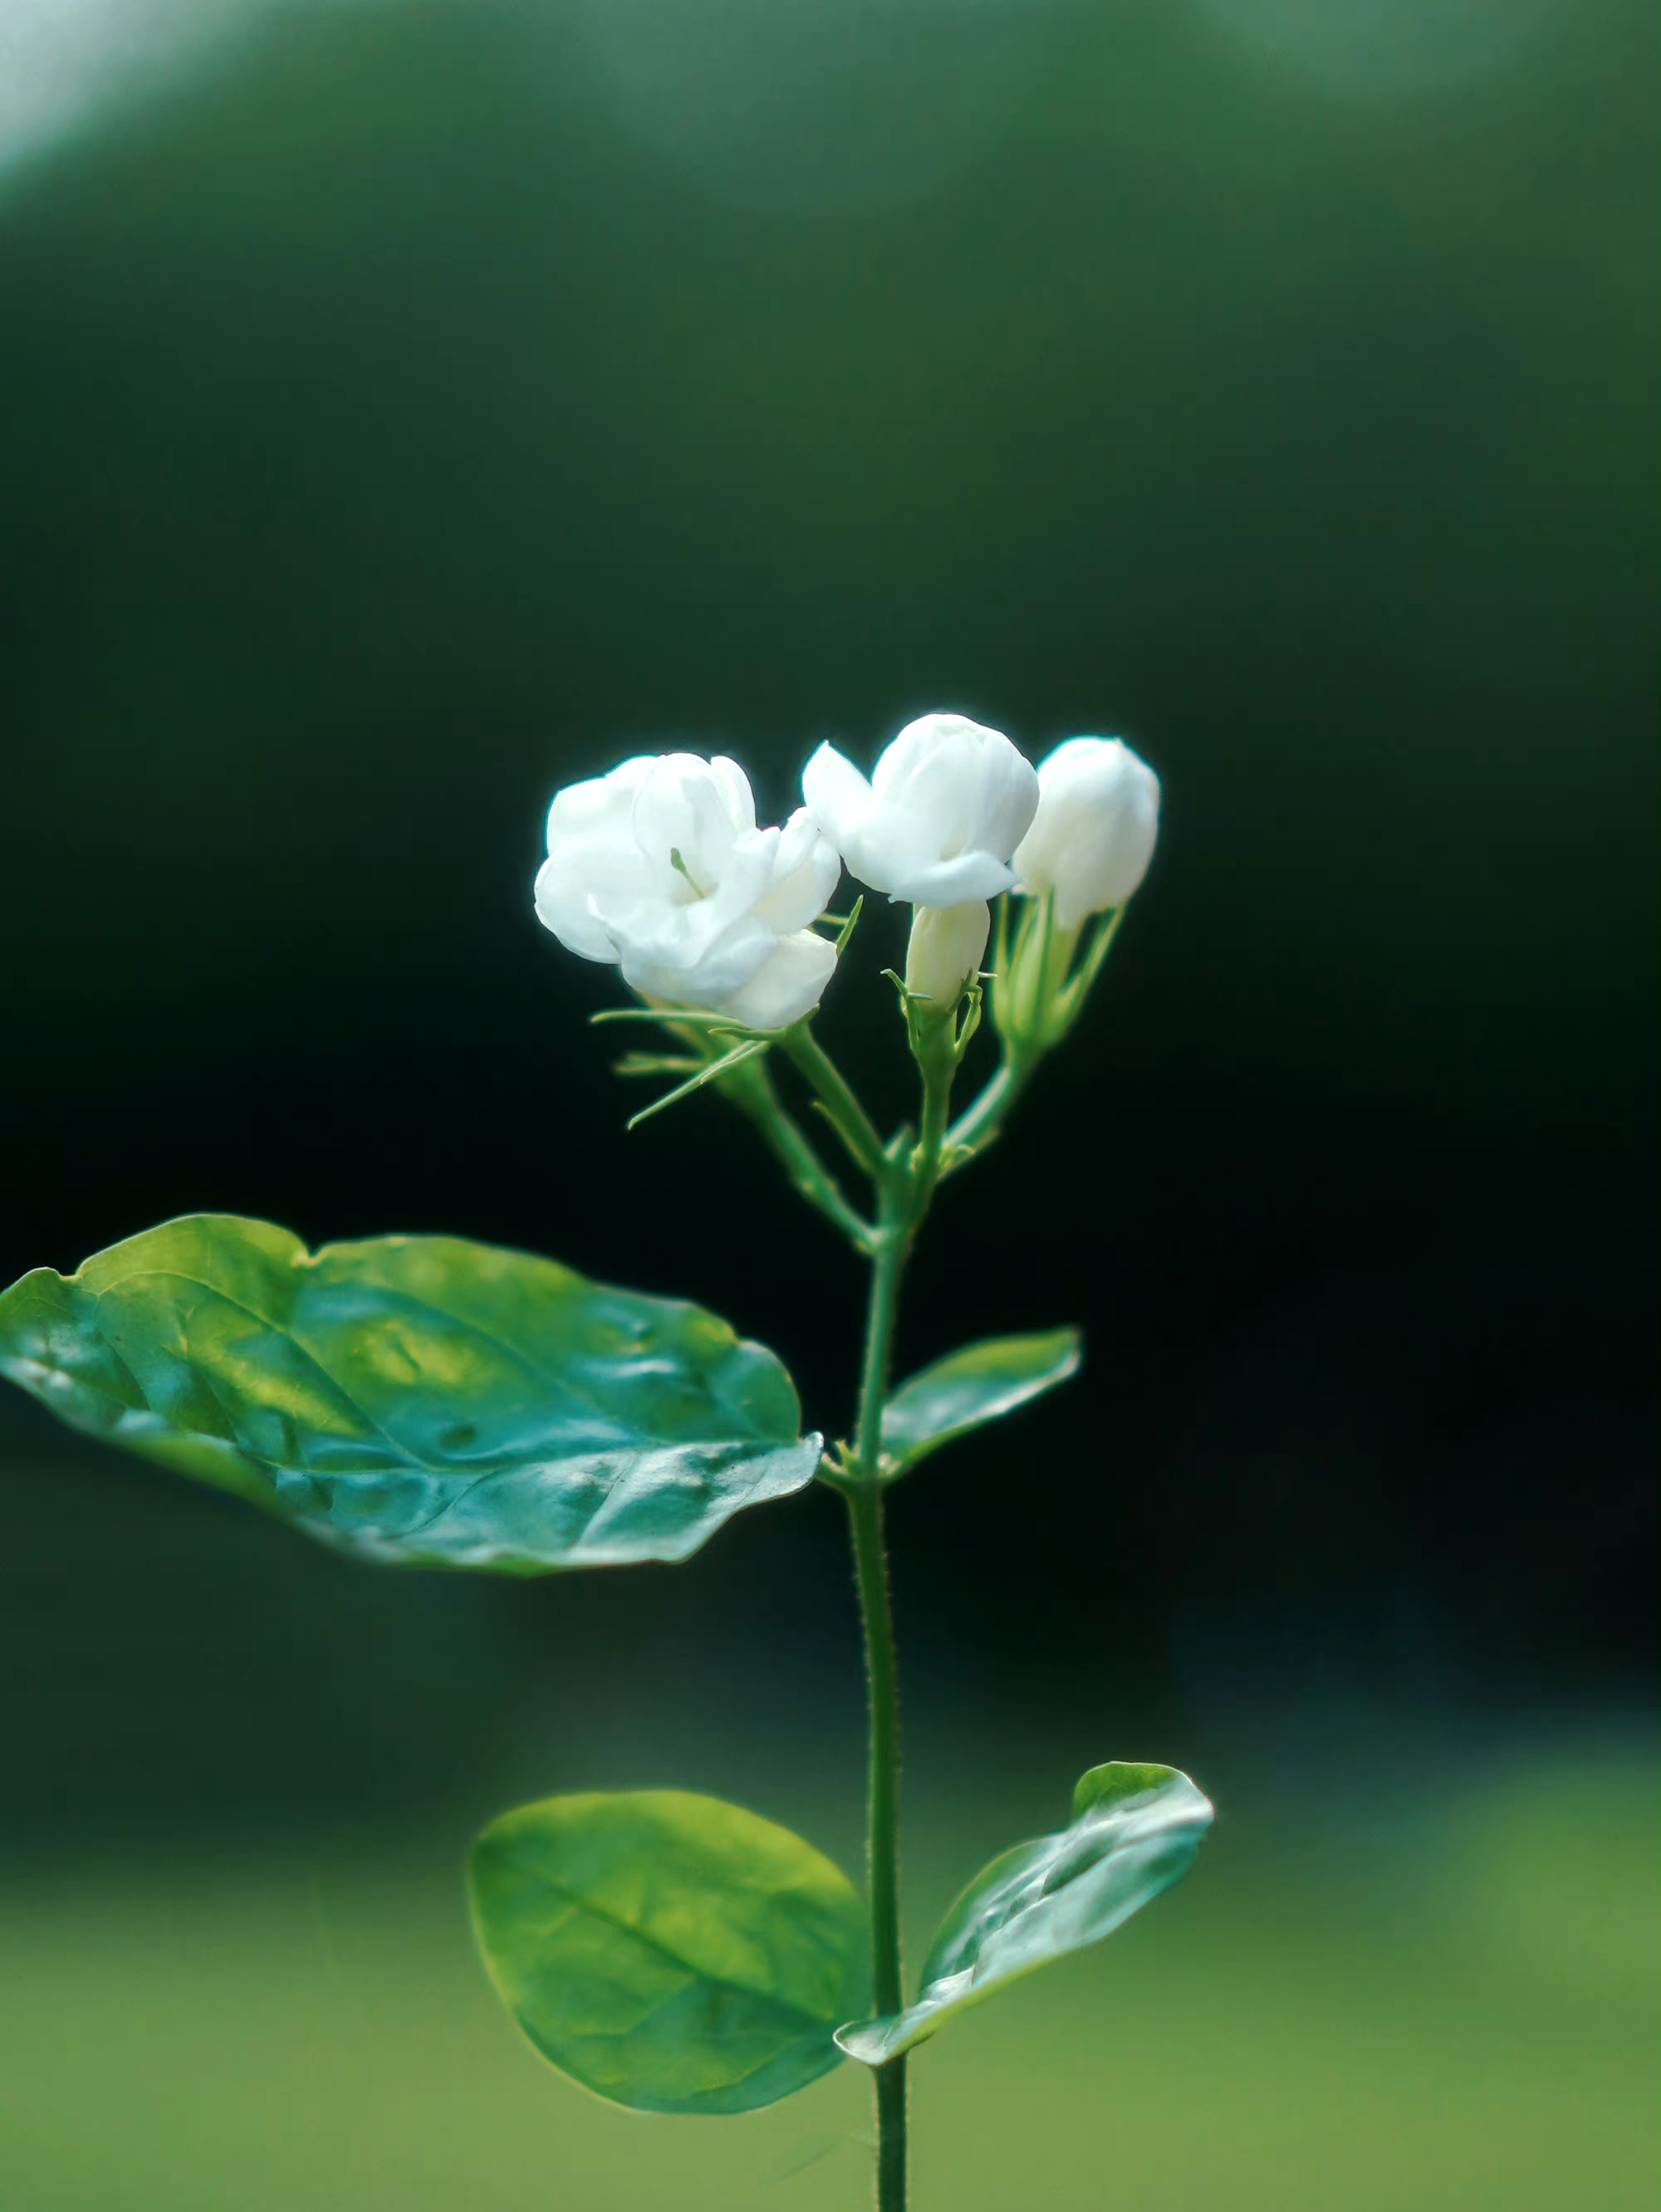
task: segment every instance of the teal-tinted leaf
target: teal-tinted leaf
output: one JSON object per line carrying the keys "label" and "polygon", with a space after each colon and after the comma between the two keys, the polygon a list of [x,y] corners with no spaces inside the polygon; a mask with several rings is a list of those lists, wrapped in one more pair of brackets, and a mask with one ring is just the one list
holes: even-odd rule
{"label": "teal-tinted leaf", "polygon": [[884,1456],[893,1463],[888,1472],[897,1474],[953,1438],[1012,1412],[1076,1374],[1082,1362],[1082,1337],[1076,1328],[1066,1328],[1041,1333],[988,1340],[952,1353],[904,1382],[883,1409],[881,1437]]}
{"label": "teal-tinted leaf", "polygon": [[378,1560],[520,1572],[686,1557],[739,1509],[802,1488],[814,1475],[819,1439],[800,1437],[797,1396],[780,1361],[697,1306],[599,1285],[549,1260],[447,1237],[392,1237],[307,1251],[289,1231],[259,1221],[204,1214],[169,1223],[95,1255],[71,1278],[38,1269],[0,1297],[0,1369],[75,1427],[251,1500],[337,1547]]}
{"label": "teal-tinted leaf", "polygon": [[558,1796],[503,1814],[481,1834],[472,1857],[471,1886],[477,1936],[494,1984],[528,2039],[554,2065],[601,2096],[640,2111],[733,2114],[778,2101],[840,2063],[833,2028],[868,1998],[867,1927],[861,1899],[840,1869],[793,1832],[721,1800],[677,1791]]}
{"label": "teal-tinted leaf", "polygon": [[848,2025],[836,2039],[849,2056],[877,2066],[934,2034],[948,2020],[1021,1976],[1104,1938],[1187,1871],[1214,1812],[1210,1802],[1186,1776],[1170,1767],[1112,1762],[1089,1771],[1076,1785],[1072,1823],[1064,1831],[1015,1847],[984,1868],[950,1908],[925,1961],[919,1999],[899,2014]]}

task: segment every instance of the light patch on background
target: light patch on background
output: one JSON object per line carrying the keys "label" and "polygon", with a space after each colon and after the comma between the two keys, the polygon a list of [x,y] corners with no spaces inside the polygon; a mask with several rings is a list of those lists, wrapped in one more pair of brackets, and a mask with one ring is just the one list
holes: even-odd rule
{"label": "light patch on background", "polygon": [[[855,213],[915,201],[950,187],[1015,127],[1053,64],[1056,9],[1049,0],[472,0],[476,12],[501,11],[538,34],[551,84],[578,62],[593,98],[642,149],[717,198],[764,211]],[[0,0],[0,174],[76,133],[188,85],[272,18],[392,3],[388,0]],[[1569,0],[1189,0],[1238,53],[1349,97],[1400,97],[1463,86],[1525,58]],[[1123,19],[1129,52],[1141,37],[1137,10],[1100,3]]]}
{"label": "light patch on background", "polygon": [[[745,205],[798,212],[881,208],[948,186],[1001,134],[1043,64],[1050,0],[474,0],[475,10],[514,17],[534,34],[526,56],[558,83],[576,59],[594,100],[640,147],[717,198]],[[0,174],[71,137],[179,89],[235,55],[249,33],[272,19],[392,0],[0,0]]]}
{"label": "light patch on background", "polygon": [[118,111],[173,90],[221,58],[247,29],[283,9],[285,0],[0,0],[0,175]]}
{"label": "light patch on background", "polygon": [[1263,60],[1350,95],[1389,97],[1460,88],[1522,59],[1567,0],[1193,0],[1201,13]]}
{"label": "light patch on background", "polygon": [[636,143],[718,198],[763,210],[836,213],[868,210],[924,198],[952,183],[1004,133],[1043,64],[1051,11],[1042,0],[570,0],[563,18],[575,30],[593,64],[596,94]]}

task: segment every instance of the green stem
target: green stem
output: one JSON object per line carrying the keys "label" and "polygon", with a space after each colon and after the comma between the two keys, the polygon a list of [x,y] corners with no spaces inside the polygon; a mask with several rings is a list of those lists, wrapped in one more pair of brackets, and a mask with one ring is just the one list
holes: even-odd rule
{"label": "green stem", "polygon": [[914,1223],[921,1223],[940,1176],[943,1153],[949,1137],[950,1097],[958,1064],[954,1013],[946,1019],[918,1024],[913,1032],[914,1049],[922,1075],[922,1102],[918,1142],[912,1161],[911,1216]]}
{"label": "green stem", "polygon": [[758,1129],[798,1193],[844,1234],[859,1251],[869,1253],[873,1249],[874,1231],[848,1200],[821,1161],[804,1132],[779,1097],[762,1059],[757,1058],[717,1079],[718,1085]]}
{"label": "green stem", "polygon": [[1006,1049],[1005,1056],[995,1073],[949,1131],[946,1142],[950,1152],[976,1153],[988,1146],[1000,1133],[1003,1119],[1014,1103],[1027,1079],[1031,1065]]}
{"label": "green stem", "polygon": [[885,1165],[881,1139],[857,1095],[812,1033],[806,1020],[783,1032],[782,1041],[787,1052],[815,1093],[816,1099],[855,1164],[873,1179],[881,1180]]}
{"label": "green stem", "polygon": [[[870,1711],[867,1779],[867,1852],[874,2007],[879,2014],[891,2014],[904,2005],[898,1873],[899,1723],[897,1664],[884,1539],[880,1460],[881,1416],[890,1370],[900,1282],[911,1231],[910,1177],[901,1193],[904,1212],[885,1202],[884,1230],[873,1263],[857,1422],[855,1476],[846,1492],[862,1616]],[[904,2212],[906,2199],[906,2062],[903,2056],[874,2070],[877,2138],[877,2212]]]}

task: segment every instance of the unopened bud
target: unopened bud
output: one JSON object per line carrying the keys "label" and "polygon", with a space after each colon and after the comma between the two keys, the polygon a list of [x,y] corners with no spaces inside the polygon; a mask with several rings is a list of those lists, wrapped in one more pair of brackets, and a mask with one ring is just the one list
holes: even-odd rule
{"label": "unopened bud", "polygon": [[904,979],[909,993],[930,1002],[931,1010],[948,1013],[957,1004],[969,981],[978,972],[989,934],[990,909],[983,900],[944,907],[917,906],[915,909]]}
{"label": "unopened bud", "polygon": [[1120,740],[1079,736],[1062,743],[1038,767],[1040,799],[1033,823],[1013,856],[1018,890],[1037,897],[1054,894],[1056,922],[1063,930],[1074,930],[1090,915],[1122,906],[1138,889],[1150,863],[1157,836],[1160,789],[1155,773]]}

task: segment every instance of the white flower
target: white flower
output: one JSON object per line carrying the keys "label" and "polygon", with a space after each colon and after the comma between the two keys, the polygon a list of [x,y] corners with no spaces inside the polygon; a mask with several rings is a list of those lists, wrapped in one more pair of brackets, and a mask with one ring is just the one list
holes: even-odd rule
{"label": "white flower", "polygon": [[1048,756],[1037,770],[1041,793],[1036,817],[1013,854],[1018,890],[1037,896],[1054,892],[1057,926],[1074,930],[1090,915],[1121,906],[1136,891],[1147,872],[1157,836],[1161,787],[1154,772],[1120,740],[1080,736],[1063,742]]}
{"label": "white flower", "polygon": [[672,754],[627,759],[605,776],[569,787],[556,797],[548,819],[548,857],[535,881],[538,918],[570,950],[591,960],[617,963],[630,986],[653,1000],[730,1014],[736,1023],[759,1029],[783,1028],[816,1006],[837,964],[833,945],[806,927],[822,913],[840,874],[840,860],[802,809],[782,828],[757,829],[751,787],[732,760]]}
{"label": "white flower", "polygon": [[803,783],[807,811],[861,882],[896,899],[937,908],[988,900],[1012,886],[1010,858],[1031,821],[1039,799],[1037,773],[1006,736],[958,715],[937,713],[908,724],[883,752],[869,782],[835,747],[823,744],[807,763]]}
{"label": "white flower", "polygon": [[937,1011],[954,1008],[968,981],[978,971],[989,934],[990,908],[983,900],[941,908],[925,906],[916,907],[908,949],[905,977],[907,990],[930,1001]]}

